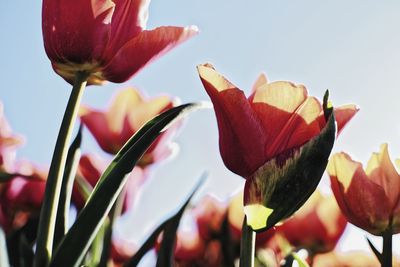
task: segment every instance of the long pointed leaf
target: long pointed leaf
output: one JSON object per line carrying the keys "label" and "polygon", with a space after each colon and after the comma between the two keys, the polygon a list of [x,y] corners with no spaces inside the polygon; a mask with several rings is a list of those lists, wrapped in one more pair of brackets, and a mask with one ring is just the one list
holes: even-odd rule
{"label": "long pointed leaf", "polygon": [[382,263],[382,255],[379,251],[373,244],[367,236],[366,238],[368,243],[371,249],[379,261],[380,262]]}
{"label": "long pointed leaf", "polygon": [[103,248],[98,266],[99,267],[107,267],[110,255],[112,241],[113,229],[116,219],[117,218],[121,215],[123,207],[124,199],[125,198],[126,186],[122,193],[118,196],[117,200],[114,204],[110,212],[108,221],[109,222],[104,225],[103,224],[104,229]]}
{"label": "long pointed leaf", "polygon": [[[188,205],[194,195],[204,182],[206,178],[206,174],[203,174],[198,182],[179,210],[171,217],[166,220],[156,228],[153,232],[142,245],[140,248],[130,260],[124,264],[124,267],[136,267],[139,263],[142,258],[149,250],[153,248],[156,241],[158,237],[162,231],[166,230],[166,228],[170,227],[170,230],[173,230],[171,226],[179,222],[183,214],[185,209]],[[167,242],[172,240],[167,240],[163,239],[163,243]],[[163,255],[166,259],[168,259],[168,255]],[[157,261],[158,262],[160,258],[160,253]],[[165,239],[165,232],[163,237]],[[174,233],[175,235],[176,228]],[[175,242],[175,240],[172,241]],[[168,245],[163,245],[166,246]],[[164,253],[167,251],[163,252]]]}
{"label": "long pointed leaf", "polygon": [[71,145],[68,151],[61,189],[57,212],[55,230],[53,244],[53,249],[57,247],[59,243],[64,236],[67,231],[68,225],[68,219],[70,208],[70,203],[73,186],[74,181],[79,163],[81,153],[80,149],[82,138],[82,124],[79,128],[77,135]]}
{"label": "long pointed leaf", "polygon": [[49,266],[66,267],[78,266],[111,208],[127,180],[126,174],[130,172],[142,155],[163,130],[178,117],[200,105],[193,104],[186,104],[171,109],[159,115],[144,125],[122,148],[105,171],[94,189],[87,203],[78,216],[74,224],[65,236],[54,254]]}

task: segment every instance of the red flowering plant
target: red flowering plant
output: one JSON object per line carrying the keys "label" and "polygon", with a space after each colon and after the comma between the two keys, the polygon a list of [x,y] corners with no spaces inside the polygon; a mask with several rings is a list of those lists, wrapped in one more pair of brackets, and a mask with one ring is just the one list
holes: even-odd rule
{"label": "red flowering plant", "polygon": [[332,189],[340,208],[348,220],[355,225],[374,235],[383,236],[383,250],[380,254],[369,241],[371,247],[377,256],[383,266],[391,266],[392,262],[392,235],[396,234],[400,232],[400,226],[399,222],[400,214],[400,175],[396,168],[390,159],[387,144],[382,144],[379,153],[373,153],[364,171],[361,163],[354,160],[347,154],[343,152],[335,154],[330,161],[327,169],[330,176]]}
{"label": "red flowering plant", "polygon": [[[101,85],[108,81],[115,83],[126,82],[151,62],[198,33],[196,27],[161,26],[154,29],[146,29],[151,0],[42,0],[42,31],[45,51],[54,71],[72,86],[48,171],[41,171],[34,163],[26,164],[16,158],[16,149],[23,139],[12,132],[0,103],[0,227],[0,266],[68,267],[75,266],[138,266],[149,250],[155,252],[155,266],[228,266],[253,267],[256,263],[260,266],[290,266],[294,259],[302,266],[309,264],[293,252],[306,249],[310,265],[320,266],[329,257],[340,266],[342,262],[333,254],[319,255],[332,251],[340,238],[348,221],[373,234],[385,237],[382,254],[370,243],[381,266],[391,267],[391,236],[399,232],[400,175],[389,158],[385,145],[379,154],[374,154],[365,171],[345,153],[333,155],[329,165],[328,160],[338,134],[359,110],[353,104],[333,108],[327,91],[322,101],[310,95],[305,86],[286,81],[269,82],[265,75],[260,75],[248,96],[209,64],[199,65],[197,69],[201,81],[213,104],[219,133],[219,147],[222,160],[229,170],[243,178],[244,185],[239,194],[227,197],[222,201],[208,195],[192,206],[191,199],[205,180],[203,176],[181,205],[162,221],[154,223],[154,229],[140,241],[132,241],[116,235],[117,221],[143,203],[139,197],[151,171],[158,167],[160,162],[174,154],[176,147],[171,141],[180,125],[177,121],[189,112],[203,105],[192,103],[180,105],[170,95],[151,97],[131,86],[118,90],[105,109],[80,104],[86,85]],[[335,199],[321,196],[316,189],[327,166]],[[80,151],[87,148],[81,145],[87,131],[96,140],[98,151]],[[71,141],[77,117],[81,124],[75,138]],[[8,253],[3,253],[3,243]]]}

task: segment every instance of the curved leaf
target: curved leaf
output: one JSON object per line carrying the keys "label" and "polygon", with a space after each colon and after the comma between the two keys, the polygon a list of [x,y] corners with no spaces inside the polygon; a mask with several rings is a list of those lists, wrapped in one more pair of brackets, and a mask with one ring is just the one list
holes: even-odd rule
{"label": "curved leaf", "polygon": [[60,243],[53,256],[49,266],[66,267],[78,266],[83,258],[100,227],[126,182],[128,173],[132,170],[136,163],[147,149],[163,130],[177,118],[200,105],[196,104],[186,104],[171,109],[159,115],[147,123],[122,147],[101,177],[89,198],[87,203],[78,216],[76,221]]}
{"label": "curved leaf", "polygon": [[[149,250],[153,248],[156,241],[158,237],[162,231],[174,231],[174,235],[168,234],[165,234],[169,237],[166,238],[164,233],[164,238],[162,243],[175,243],[175,237],[176,227],[175,230],[172,229],[174,225],[178,224],[183,214],[185,209],[188,205],[194,195],[204,182],[206,178],[206,175],[202,175],[199,181],[196,185],[179,210],[173,215],[158,226],[142,245],[140,248],[130,260],[124,264],[124,267],[136,267],[139,263],[142,258]],[[170,255],[168,255],[167,250],[170,252],[174,251],[168,249],[168,244],[164,244],[166,245],[161,245],[160,254],[159,252],[157,261],[160,265],[163,259],[170,262]]]}

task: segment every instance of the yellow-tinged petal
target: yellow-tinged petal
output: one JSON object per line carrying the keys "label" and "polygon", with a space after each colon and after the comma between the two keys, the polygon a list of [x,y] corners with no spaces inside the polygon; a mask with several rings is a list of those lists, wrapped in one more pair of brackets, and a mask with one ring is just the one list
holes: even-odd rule
{"label": "yellow-tinged petal", "polygon": [[138,91],[132,88],[128,88],[118,92],[118,93],[113,100],[109,112],[106,113],[107,120],[109,124],[110,130],[117,133],[122,131],[127,114],[129,114],[132,109],[144,101]]}
{"label": "yellow-tinged petal", "polygon": [[395,162],[395,164],[398,170],[400,170],[400,159],[396,159]]}
{"label": "yellow-tinged petal", "polygon": [[171,98],[167,96],[161,96],[152,99],[147,102],[143,102],[137,105],[132,111],[127,114],[131,125],[133,128],[138,129],[142,126],[149,120],[156,116],[161,113],[160,112],[165,110],[168,106],[172,106]]}
{"label": "yellow-tinged petal", "polygon": [[400,193],[400,176],[397,171],[394,165],[390,159],[388,151],[388,146],[386,143],[381,145],[379,153],[373,153],[367,165],[366,169],[366,173],[371,180],[375,183],[381,186],[384,190],[389,200],[392,207],[393,207],[397,204]]}
{"label": "yellow-tinged petal", "polygon": [[265,103],[269,105],[290,113],[295,111],[305,100],[307,97],[307,92],[306,88],[302,85],[296,85],[290,82],[279,81],[277,82],[270,83],[262,86],[257,89],[254,96],[253,103]]}
{"label": "yellow-tinged petal", "polygon": [[264,229],[267,227],[267,221],[270,215],[272,214],[273,210],[266,207],[260,204],[249,204],[251,205],[246,205],[244,208],[244,212],[246,215],[247,220],[247,224],[255,231],[259,230]]}
{"label": "yellow-tinged petal", "polygon": [[268,83],[268,80],[265,74],[263,73],[261,73],[258,77],[253,86],[252,91],[254,92],[260,87]]}
{"label": "yellow-tinged petal", "polygon": [[202,65],[198,65],[197,67],[200,77],[204,79],[209,83],[219,92],[230,89],[237,88],[237,87],[230,82],[222,76],[222,75],[215,71],[214,67],[210,64],[206,64]]}
{"label": "yellow-tinged petal", "polygon": [[342,152],[343,153],[338,153],[334,155],[333,156],[329,162],[327,166],[327,171],[330,176],[334,176],[341,180],[340,181],[341,185],[343,186],[344,192],[346,192],[350,185],[354,174],[359,167],[361,166],[362,169],[362,164],[351,160],[349,156],[346,154]]}

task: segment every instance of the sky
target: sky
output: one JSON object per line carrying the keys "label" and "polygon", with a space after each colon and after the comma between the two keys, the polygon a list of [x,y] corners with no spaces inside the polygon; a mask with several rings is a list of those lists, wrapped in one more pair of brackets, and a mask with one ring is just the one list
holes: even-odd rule
{"label": "sky", "polygon": [[[400,45],[399,24],[400,2],[395,0],[384,1],[362,0],[347,1],[343,0],[331,1],[306,0],[300,1],[282,0],[278,1],[266,0],[241,1],[237,0],[173,0],[167,1],[153,0],[150,6],[148,29],[163,25],[198,25],[200,34],[151,64],[126,83],[88,87],[85,93],[83,103],[92,107],[105,108],[113,94],[120,88],[133,87],[138,88],[150,96],[165,94],[181,98],[181,103],[208,100],[197,74],[195,65],[210,62],[233,83],[247,93],[258,75],[264,71],[270,81],[287,80],[306,85],[310,94],[322,98],[324,91],[330,89],[333,105],[352,103],[359,105],[360,111],[343,132],[335,145],[334,151],[345,151],[361,162],[366,163],[371,153],[378,150],[381,143],[387,142],[392,159],[400,157],[400,123],[398,119],[400,112]],[[18,158],[32,161],[41,166],[47,166],[50,161],[58,130],[70,90],[70,85],[53,72],[44,50],[41,29],[41,1],[14,0],[3,2],[0,17],[0,59],[0,101],[4,103],[6,115],[14,131],[25,136],[27,142],[18,152]],[[218,133],[214,114],[211,109],[198,111],[189,115],[180,134],[175,140],[180,145],[180,152],[176,157],[153,168],[150,180],[141,196],[141,204],[133,214],[125,220],[126,232],[137,238],[143,238],[151,224],[142,222],[154,222],[169,212],[184,198],[199,176],[206,170],[210,177],[202,193],[214,192],[223,199],[240,187],[243,181],[224,167],[218,151]],[[367,233],[349,226],[339,248],[343,250],[358,248],[368,249],[364,237]],[[102,153],[88,131],[84,132],[83,151]],[[329,191],[329,182],[325,174],[321,183],[322,190]],[[400,249],[400,237],[394,236],[395,251]]]}

